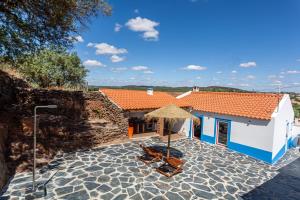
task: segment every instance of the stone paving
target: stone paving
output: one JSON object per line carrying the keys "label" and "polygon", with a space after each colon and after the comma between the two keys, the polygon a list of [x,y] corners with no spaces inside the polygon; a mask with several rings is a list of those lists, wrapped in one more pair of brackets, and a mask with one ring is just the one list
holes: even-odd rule
{"label": "stone paving", "polygon": [[[272,166],[238,153],[226,149],[219,146],[207,144],[195,140],[184,139],[170,143],[174,149],[171,153],[181,157],[186,161],[183,172],[171,178],[167,178],[158,173],[153,169],[160,163],[155,163],[149,166],[136,159],[136,155],[141,155],[142,151],[139,146],[140,141],[136,141],[72,153],[66,153],[62,155],[58,155],[48,166],[41,169],[38,175],[38,180],[39,188],[33,197],[30,191],[31,184],[31,173],[24,173],[16,174],[12,179],[10,183],[5,189],[0,199],[70,199],[74,200],[79,199],[99,199],[108,200],[112,199],[116,200],[129,199],[137,200],[150,199],[154,200],[165,199],[173,200],[192,199],[241,199],[241,197],[260,185],[276,176],[279,172],[277,170],[296,159],[300,157],[299,150],[293,149],[289,150],[281,160],[276,165]],[[148,145],[157,145],[161,147],[166,146],[157,138],[151,138],[142,142]]]}

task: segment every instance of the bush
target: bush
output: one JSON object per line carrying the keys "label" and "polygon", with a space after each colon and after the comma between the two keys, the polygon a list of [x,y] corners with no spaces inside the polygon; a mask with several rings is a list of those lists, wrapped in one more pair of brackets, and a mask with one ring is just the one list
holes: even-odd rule
{"label": "bush", "polygon": [[297,103],[293,104],[293,107],[295,115],[296,118],[300,118],[300,104],[295,104]]}
{"label": "bush", "polygon": [[84,78],[86,77],[87,71],[82,64],[80,59],[76,53],[69,53],[63,48],[58,50],[50,49],[45,49],[40,51],[36,54],[27,56],[21,60],[19,60],[18,69],[24,76],[28,81],[39,86],[43,88],[54,87],[67,87],[80,85],[84,85]]}

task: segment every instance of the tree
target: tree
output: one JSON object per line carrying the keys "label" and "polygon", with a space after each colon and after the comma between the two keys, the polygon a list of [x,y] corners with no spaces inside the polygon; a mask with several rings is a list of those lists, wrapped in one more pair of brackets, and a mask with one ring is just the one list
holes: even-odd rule
{"label": "tree", "polygon": [[72,41],[70,38],[75,36],[82,28],[86,27],[89,18],[99,14],[99,10],[105,15],[111,15],[111,7],[107,4],[106,0],[2,0],[0,3],[0,57],[4,58],[6,62],[12,62],[16,60],[18,56],[26,54],[34,53],[38,50],[52,46],[61,46],[68,47],[72,46]]}
{"label": "tree", "polygon": [[19,71],[25,76],[28,81],[37,85],[41,87],[46,88],[52,86],[56,86],[60,87],[65,86],[69,86],[82,85],[86,76],[87,72],[76,53],[68,53],[64,47],[59,49],[44,49],[33,55],[27,56],[20,61]]}

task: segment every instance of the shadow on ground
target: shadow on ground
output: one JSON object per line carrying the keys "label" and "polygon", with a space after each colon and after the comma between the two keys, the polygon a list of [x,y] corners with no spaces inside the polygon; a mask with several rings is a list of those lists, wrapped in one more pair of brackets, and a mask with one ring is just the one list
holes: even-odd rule
{"label": "shadow on ground", "polygon": [[272,179],[266,182],[265,183],[246,194],[242,196],[242,198],[247,200],[266,199],[289,200],[296,199],[300,199],[300,158],[297,159],[279,170],[279,174],[277,175]]}
{"label": "shadow on ground", "polygon": [[[172,156],[177,158],[181,158],[185,155],[182,152],[172,147],[170,147],[170,156]],[[150,146],[150,147],[155,149],[163,153],[165,157],[167,154],[167,146],[159,145],[154,145]]]}

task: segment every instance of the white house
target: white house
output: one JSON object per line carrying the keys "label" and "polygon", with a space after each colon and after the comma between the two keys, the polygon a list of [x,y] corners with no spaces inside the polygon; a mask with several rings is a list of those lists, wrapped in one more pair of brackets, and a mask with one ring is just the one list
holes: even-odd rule
{"label": "white house", "polygon": [[266,162],[272,164],[279,160],[284,154],[290,146],[292,137],[294,120],[294,113],[289,95],[258,93],[243,93],[221,92],[188,92],[176,97],[190,104],[193,109],[192,113],[200,118],[201,122],[200,126],[192,128],[191,121],[187,119],[182,128],[190,128],[188,137],[197,137],[203,141],[214,144],[222,145],[229,149],[243,153]]}
{"label": "white house", "polygon": [[105,95],[120,108],[124,110],[129,122],[129,128],[132,128],[134,134],[141,134],[151,132],[163,136],[167,134],[166,125],[163,119],[156,120],[149,122],[144,119],[144,114],[161,107],[170,104],[175,104],[189,111],[199,118],[201,122],[199,126],[194,126],[191,120],[183,120],[176,123],[172,131],[191,138],[198,138],[202,141],[223,146],[229,149],[243,153],[266,162],[272,164],[279,160],[291,145],[293,136],[300,133],[294,126],[294,114],[291,101],[288,94],[252,93],[214,92],[187,92],[175,98],[169,94],[164,92],[127,90],[101,89],[100,91]]}

